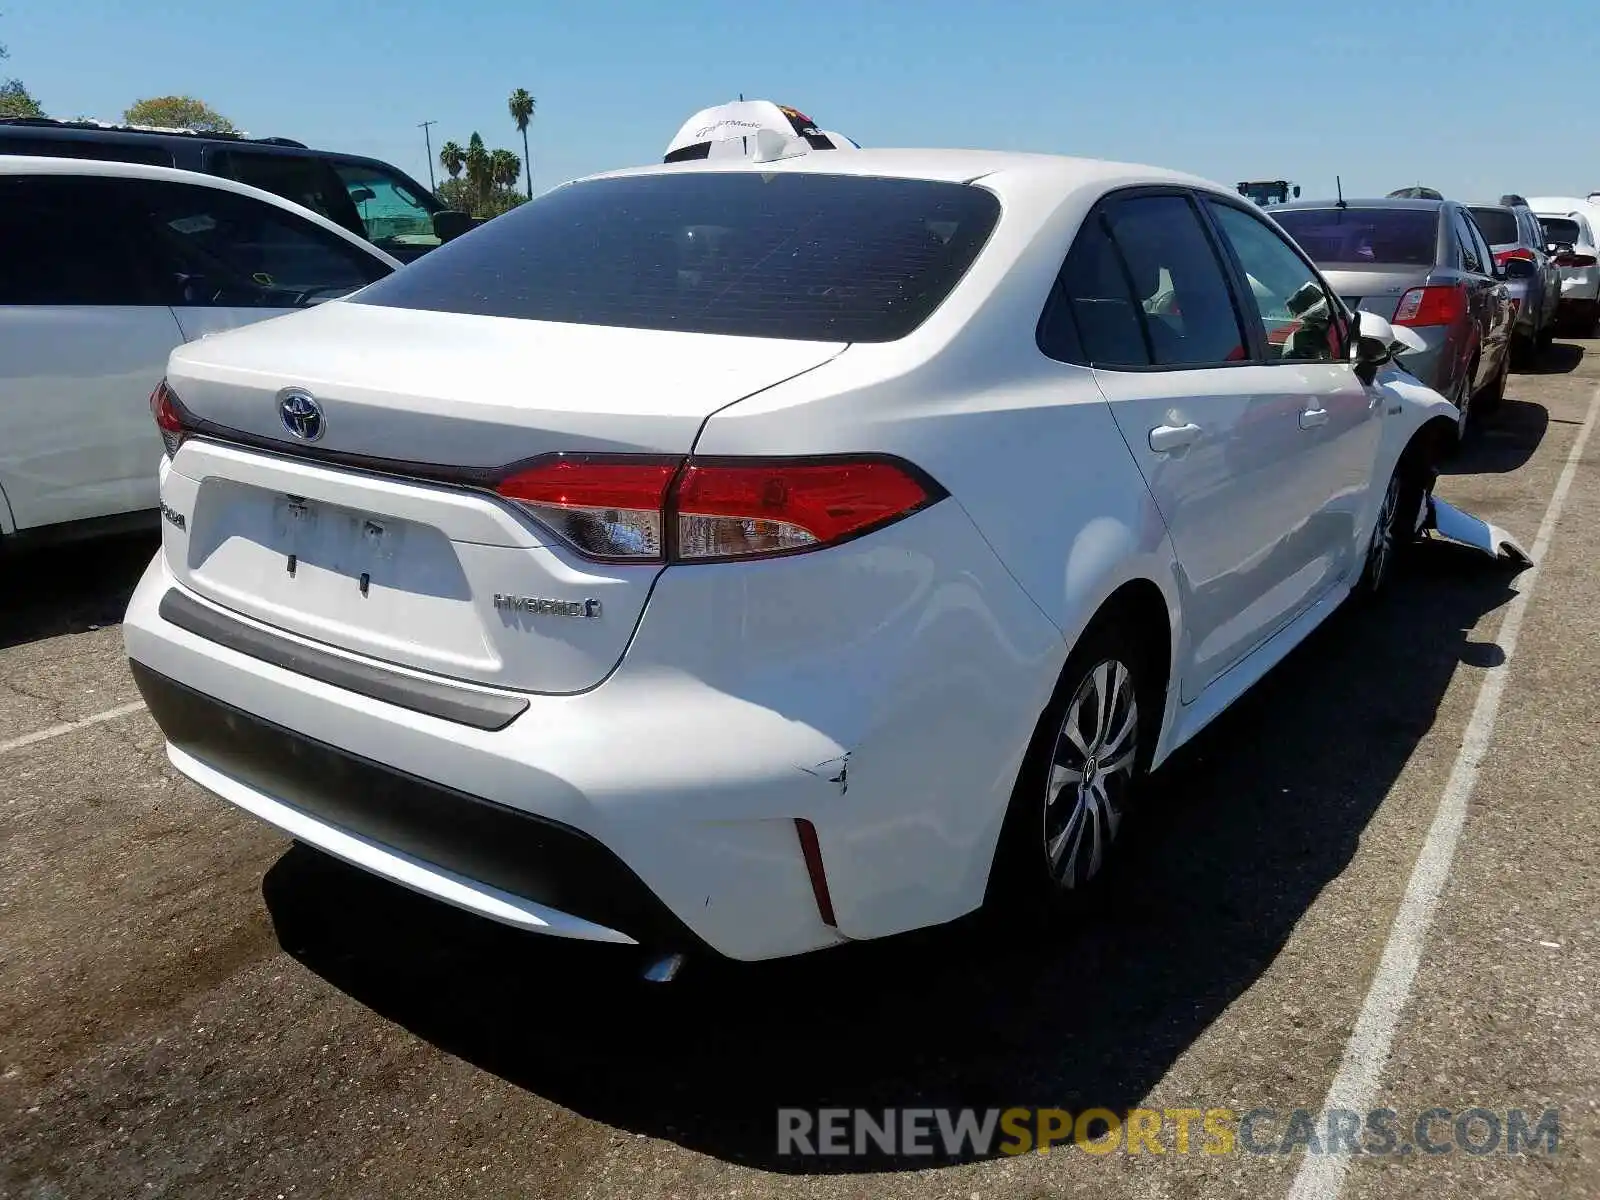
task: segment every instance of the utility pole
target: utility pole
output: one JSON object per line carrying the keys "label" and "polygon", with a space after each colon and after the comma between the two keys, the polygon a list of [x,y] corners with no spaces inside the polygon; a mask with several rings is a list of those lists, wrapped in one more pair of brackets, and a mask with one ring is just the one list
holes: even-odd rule
{"label": "utility pole", "polygon": [[434,172],[433,156],[431,149],[431,125],[438,123],[432,120],[421,122],[418,126],[424,130],[430,179],[430,189],[436,192],[437,188]]}

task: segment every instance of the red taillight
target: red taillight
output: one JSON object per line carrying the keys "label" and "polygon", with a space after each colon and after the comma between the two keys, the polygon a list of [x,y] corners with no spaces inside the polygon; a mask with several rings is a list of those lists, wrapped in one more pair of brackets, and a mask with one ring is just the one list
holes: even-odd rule
{"label": "red taillight", "polygon": [[185,436],[185,430],[175,397],[164,378],[152,392],[149,401],[151,412],[160,432],[167,454],[171,456],[176,454]]}
{"label": "red taillight", "polygon": [[1526,248],[1517,247],[1506,251],[1499,252],[1494,255],[1495,261],[1502,265],[1508,261],[1515,259],[1531,262],[1537,262],[1535,254]]}
{"label": "red taillight", "polygon": [[501,495],[518,503],[583,553],[596,559],[658,561],[663,558],[663,511],[667,489],[680,464],[678,459],[600,459],[577,456],[548,459],[499,483],[496,490]]}
{"label": "red taillight", "polygon": [[899,465],[885,460],[868,459],[805,463],[720,461],[692,462],[676,489],[677,556],[686,560],[733,558],[809,549],[851,538],[916,510],[935,497],[924,484]]}
{"label": "red taillight", "polygon": [[1391,324],[1419,327],[1453,324],[1465,315],[1467,306],[1467,293],[1464,285],[1435,285],[1411,289],[1402,296]]}
{"label": "red taillight", "polygon": [[1595,255],[1575,252],[1556,256],[1555,260],[1558,266],[1572,268],[1582,268],[1596,265],[1597,259]]}
{"label": "red taillight", "polygon": [[798,460],[722,459],[700,460],[608,458],[603,456],[564,456],[537,463],[499,483],[497,493],[516,502],[586,556],[603,560],[705,562],[806,551],[848,540],[905,516],[944,495],[912,467],[881,457]]}

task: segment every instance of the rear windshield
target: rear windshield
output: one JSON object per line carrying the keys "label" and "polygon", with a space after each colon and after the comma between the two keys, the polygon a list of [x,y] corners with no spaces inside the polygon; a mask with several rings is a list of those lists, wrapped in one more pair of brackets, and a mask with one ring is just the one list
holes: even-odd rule
{"label": "rear windshield", "polygon": [[1481,208],[1475,207],[1470,210],[1485,239],[1492,245],[1506,245],[1518,243],[1521,239],[1517,226],[1515,214],[1507,209],[1488,207]]}
{"label": "rear windshield", "polygon": [[1359,264],[1376,263],[1414,265],[1434,264],[1437,253],[1439,209],[1429,208],[1276,209],[1271,214],[1317,264]]}
{"label": "rear windshield", "polygon": [[941,303],[975,259],[1000,216],[997,197],[982,188],[944,182],[815,174],[695,171],[595,180],[562,187],[486,223],[362,292],[356,302],[383,306],[570,323],[803,340],[881,342],[907,335]]}
{"label": "rear windshield", "polygon": [[1548,241],[1554,243],[1563,243],[1575,245],[1581,240],[1578,222],[1568,218],[1541,218],[1540,223]]}

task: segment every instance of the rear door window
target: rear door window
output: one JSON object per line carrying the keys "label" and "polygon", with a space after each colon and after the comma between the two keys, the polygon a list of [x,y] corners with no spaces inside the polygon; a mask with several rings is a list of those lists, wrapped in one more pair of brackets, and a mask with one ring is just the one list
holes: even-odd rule
{"label": "rear door window", "polygon": [[1468,271],[1480,274],[1487,274],[1486,262],[1488,261],[1485,248],[1480,241],[1471,220],[1460,211],[1454,211],[1452,215],[1452,225],[1462,258],[1462,266]]}
{"label": "rear door window", "polygon": [[163,304],[156,267],[133,221],[126,181],[104,178],[61,176],[8,176],[0,179],[0,280],[0,305],[126,306]]}
{"label": "rear door window", "polygon": [[344,182],[329,162],[321,158],[284,153],[226,149],[208,151],[208,162],[213,173],[275,194],[311,210],[359,236],[366,236],[365,226]]}
{"label": "rear door window", "polygon": [[1106,367],[1149,367],[1152,363],[1139,306],[1133,296],[1126,271],[1100,212],[1091,213],[1075,240],[1037,334],[1041,350],[1054,359]]}
{"label": "rear door window", "polygon": [[1432,265],[1436,260],[1439,228],[1439,210],[1434,208],[1278,209],[1270,214],[1315,262],[1321,265],[1357,266],[1379,264],[1406,265]]}
{"label": "rear door window", "polygon": [[1108,210],[1109,232],[1120,254],[1142,317],[1153,363],[1158,366],[1192,366],[1245,361],[1248,357],[1244,336],[1222,266],[1192,202],[1184,196],[1160,195],[1119,200]]}
{"label": "rear door window", "polygon": [[388,273],[384,263],[329,231],[276,206],[215,187],[141,180],[137,185],[137,215],[142,224],[141,239],[159,258],[170,304],[191,307],[302,307],[351,292]]}
{"label": "rear door window", "polygon": [[356,302],[403,308],[569,323],[802,340],[883,342],[903,337],[928,317],[955,287],[982,249],[1000,215],[999,200],[987,189],[950,182],[789,172],[697,172],[633,175],[568,185],[522,205],[428,254],[356,297]]}
{"label": "rear door window", "polygon": [[109,139],[101,141],[85,138],[20,136],[0,133],[0,154],[55,157],[100,161],[113,161],[172,167],[175,163],[172,151],[156,140],[138,141],[130,139]]}

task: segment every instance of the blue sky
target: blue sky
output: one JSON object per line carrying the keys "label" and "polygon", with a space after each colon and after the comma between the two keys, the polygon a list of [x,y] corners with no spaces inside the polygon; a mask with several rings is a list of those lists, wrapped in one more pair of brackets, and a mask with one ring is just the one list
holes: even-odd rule
{"label": "blue sky", "polygon": [[1590,0],[1546,0],[1524,18],[1505,0],[1231,0],[1060,0],[762,3],[703,0],[461,0],[448,4],[354,0],[212,0],[208,3],[0,0],[0,38],[13,52],[0,74],[19,76],[52,115],[116,117],[135,98],[176,92],[200,96],[254,135],[276,134],[390,160],[427,182],[421,120],[436,119],[433,145],[480,130],[491,146],[521,147],[504,105],[512,88],[526,86],[540,103],[532,130],[536,190],[596,170],[653,160],[693,110],[743,94],[792,104],[865,145],[970,146],[1048,151],[1156,163],[1219,179],[1292,178],[1311,196],[1331,194],[1337,172],[1348,195],[1379,194],[1419,180],[1466,199],[1600,190],[1600,151],[1588,133],[1600,108],[1600,22]]}

